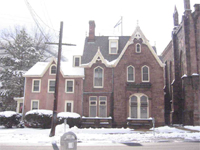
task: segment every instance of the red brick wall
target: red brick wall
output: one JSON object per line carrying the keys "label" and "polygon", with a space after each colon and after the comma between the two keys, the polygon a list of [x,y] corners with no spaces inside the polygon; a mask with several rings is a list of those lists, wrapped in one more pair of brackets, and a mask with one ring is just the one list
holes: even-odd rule
{"label": "red brick wall", "polygon": [[[147,46],[143,44],[141,45],[141,49],[142,49],[141,53],[136,53],[135,50],[135,44],[131,44],[127,49],[114,71],[114,117],[115,121],[118,125],[123,124],[127,123],[126,122],[127,117],[129,117],[129,96],[138,93],[142,93],[147,95],[149,99],[149,105],[150,109],[149,113],[149,117],[155,117],[156,123],[158,125],[163,125],[164,123],[164,94],[163,90],[164,84],[163,68],[159,65],[157,61],[152,54]],[[142,82],[141,75],[141,70],[142,66],[147,65],[150,69],[150,83],[152,84],[151,88],[147,89],[142,88],[135,91],[131,91],[127,90],[126,86],[127,80],[127,72],[126,70],[129,65],[131,65],[135,67],[135,83],[139,84],[140,83]]]}
{"label": "red brick wall", "polygon": [[[55,79],[55,75],[49,75],[49,68],[44,75],[40,78],[30,77],[26,77],[26,82],[25,101],[25,113],[31,109],[31,100],[39,100],[39,109],[45,109],[52,110],[53,108],[54,93],[48,93],[48,80],[51,79]],[[69,78],[62,78],[64,77],[60,74],[59,73],[60,78],[59,87],[59,95],[58,104],[57,108],[58,112],[64,112],[65,110],[65,102],[66,100],[70,100],[74,101],[74,106],[73,111],[78,113],[81,114],[82,104],[81,102],[82,98],[83,79],[81,78],[74,78],[74,93],[65,93],[65,80]],[[32,90],[32,80],[35,79],[41,79],[41,89],[40,93],[33,93]]]}

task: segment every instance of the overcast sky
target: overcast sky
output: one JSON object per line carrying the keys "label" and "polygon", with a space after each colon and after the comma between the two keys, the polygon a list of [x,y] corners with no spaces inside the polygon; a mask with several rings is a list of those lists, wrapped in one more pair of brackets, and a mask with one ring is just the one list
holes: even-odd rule
{"label": "overcast sky", "polygon": [[[76,51],[82,51],[85,37],[88,35],[89,25],[89,20],[94,20],[96,24],[96,35],[112,36],[121,34],[121,28],[120,26],[114,29],[115,24],[120,20],[121,16],[123,17],[123,35],[127,36],[131,36],[135,29],[137,24],[138,19],[139,25],[144,34],[152,46],[156,43],[156,47],[160,55],[171,39],[171,32],[173,28],[173,15],[175,4],[179,13],[179,22],[181,22],[184,9],[184,5],[183,0],[113,0],[26,0],[32,8],[32,12],[36,12],[37,16],[35,15],[36,18],[42,28],[50,31],[53,35],[58,36],[61,21],[64,22],[63,42],[77,44]],[[0,30],[7,28],[11,28],[16,25],[25,26],[28,28],[32,28],[36,25],[24,0],[1,0],[0,19],[1,19]],[[194,9],[193,5],[200,2],[199,0],[190,0],[192,12]]]}

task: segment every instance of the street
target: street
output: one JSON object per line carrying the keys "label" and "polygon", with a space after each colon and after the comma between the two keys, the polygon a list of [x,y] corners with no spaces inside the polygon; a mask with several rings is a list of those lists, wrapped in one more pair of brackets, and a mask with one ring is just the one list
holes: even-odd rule
{"label": "street", "polygon": [[[162,143],[132,143],[116,144],[104,146],[102,145],[94,146],[96,145],[90,146],[78,145],[78,146],[77,150],[126,150],[141,149],[146,150],[144,149],[151,150],[189,150],[200,150],[200,142],[164,142]],[[53,148],[48,146],[23,146],[5,145],[1,144],[0,146],[0,150],[53,150]]]}

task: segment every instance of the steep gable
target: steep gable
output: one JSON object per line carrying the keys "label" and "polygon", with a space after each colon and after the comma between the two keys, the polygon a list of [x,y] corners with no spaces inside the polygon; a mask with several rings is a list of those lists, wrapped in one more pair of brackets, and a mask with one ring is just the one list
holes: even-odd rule
{"label": "steep gable", "polygon": [[129,45],[133,44],[135,40],[138,41],[136,40],[141,40],[143,44],[147,45],[150,51],[153,55],[156,60],[157,60],[158,64],[162,67],[164,67],[164,65],[160,59],[159,58],[152,46],[150,45],[148,40],[147,39],[144,35],[139,26],[137,26],[136,29],[126,44],[123,49],[121,53],[117,59],[115,63],[115,67],[118,64],[125,52]]}
{"label": "steep gable", "polygon": [[93,58],[96,54],[98,49],[99,46],[100,48],[101,53],[106,60],[110,62],[118,58],[123,49],[130,37],[131,36],[119,36],[118,51],[118,53],[113,55],[111,54],[109,54],[109,36],[95,36],[95,41],[93,42],[88,42],[88,36],[85,40],[85,42],[83,54],[81,59],[82,63],[83,64],[87,64],[91,62]]}

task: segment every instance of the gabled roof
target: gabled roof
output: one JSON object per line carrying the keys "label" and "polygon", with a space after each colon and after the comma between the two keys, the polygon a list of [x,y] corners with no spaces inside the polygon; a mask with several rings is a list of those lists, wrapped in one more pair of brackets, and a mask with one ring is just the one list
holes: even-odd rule
{"label": "gabled roof", "polygon": [[109,52],[109,36],[95,36],[95,41],[93,42],[88,42],[88,36],[85,40],[85,42],[83,54],[81,59],[82,63],[83,64],[87,64],[92,61],[93,58],[96,54],[98,50],[98,46],[100,49],[101,53],[104,58],[110,62],[118,58],[118,57],[122,51],[128,40],[129,40],[130,36],[119,36],[119,41],[118,54],[110,55]]}
{"label": "gabled roof", "polygon": [[143,44],[147,45],[150,50],[150,51],[153,55],[154,57],[157,61],[161,67],[164,67],[164,65],[160,59],[159,58],[152,46],[150,44],[146,37],[144,35],[139,26],[137,26],[134,32],[124,47],[124,48],[119,56],[116,61],[114,65],[115,66],[117,65],[124,54],[129,45],[133,44],[134,42],[135,37],[136,39],[140,39],[140,37],[143,41]]}
{"label": "gabled roof", "polygon": [[[46,72],[52,64],[53,62],[56,63],[56,62],[55,58],[52,58],[50,62],[38,62],[23,75],[25,77],[42,77]],[[60,71],[63,77],[65,76],[74,77],[84,77],[84,68],[73,67],[72,64],[73,63],[65,62],[61,62],[61,66]]]}
{"label": "gabled roof", "polygon": [[82,57],[82,66],[85,67],[91,67],[92,64],[96,61],[96,57],[99,56],[100,56],[102,63],[103,63],[108,67],[114,67],[118,64],[125,52],[129,45],[134,43],[134,38],[139,39],[141,38],[143,42],[143,44],[147,45],[151,52],[154,57],[157,61],[160,66],[163,67],[164,65],[147,39],[141,30],[139,26],[137,26],[132,36],[119,36],[119,45],[118,54],[115,55],[109,54],[109,36],[100,36],[102,37],[95,36],[95,41],[93,42],[88,42],[86,37],[84,51]]}
{"label": "gabled roof", "polygon": [[90,67],[95,63],[97,62],[95,61],[101,61],[104,65],[105,63],[106,67],[112,67],[115,61],[116,60],[114,60],[110,62],[104,58],[104,57],[101,52],[100,47],[98,47],[98,49],[92,60],[88,63],[86,64],[82,64],[81,67],[87,68],[85,67]]}

